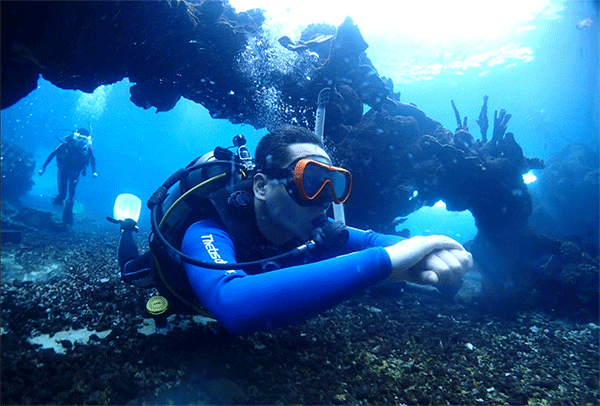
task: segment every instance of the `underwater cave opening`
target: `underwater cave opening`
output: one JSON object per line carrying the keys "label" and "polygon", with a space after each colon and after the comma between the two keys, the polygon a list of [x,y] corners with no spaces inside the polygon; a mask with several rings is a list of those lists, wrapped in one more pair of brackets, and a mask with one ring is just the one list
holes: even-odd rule
{"label": "underwater cave opening", "polygon": [[431,207],[423,207],[407,216],[406,220],[397,225],[397,231],[405,229],[409,230],[411,236],[422,235],[446,235],[454,239],[462,244],[474,238],[477,233],[477,229],[473,215],[467,210],[458,212],[454,211],[448,211],[444,202],[440,200]]}

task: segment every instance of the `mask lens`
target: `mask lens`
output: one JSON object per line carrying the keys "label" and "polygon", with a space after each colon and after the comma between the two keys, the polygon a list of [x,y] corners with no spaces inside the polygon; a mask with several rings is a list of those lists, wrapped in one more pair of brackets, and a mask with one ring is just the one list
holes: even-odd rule
{"label": "mask lens", "polygon": [[318,193],[323,184],[327,178],[327,171],[321,167],[312,163],[308,163],[304,169],[303,182],[304,189],[308,197],[312,198]]}
{"label": "mask lens", "polygon": [[[351,182],[349,173],[336,170],[332,170],[328,167],[324,167],[314,162],[308,162],[304,168],[302,179],[303,181],[302,185],[306,194],[309,199],[313,199],[318,195],[320,195],[327,189],[325,183],[331,183],[331,188],[337,200],[344,201],[348,196]],[[334,196],[328,196],[331,198]]]}
{"label": "mask lens", "polygon": [[336,171],[334,172],[330,172],[330,178],[332,182],[334,192],[336,196],[339,200],[344,200],[347,196],[350,182],[349,184],[348,174]]}

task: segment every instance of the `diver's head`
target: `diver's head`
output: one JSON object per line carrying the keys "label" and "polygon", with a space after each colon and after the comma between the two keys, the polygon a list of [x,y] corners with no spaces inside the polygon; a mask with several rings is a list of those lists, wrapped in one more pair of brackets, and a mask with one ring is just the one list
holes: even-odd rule
{"label": "diver's head", "polygon": [[273,130],[263,137],[260,141],[255,152],[255,159],[257,168],[264,173],[273,168],[280,168],[285,167],[287,161],[289,161],[289,155],[288,146],[294,144],[313,144],[324,150],[323,141],[315,134],[303,127],[288,125],[284,125]]}
{"label": "diver's head", "polygon": [[317,219],[322,218],[332,202],[340,203],[346,200],[351,190],[351,174],[344,169],[332,166],[331,158],[324,149],[321,139],[307,129],[293,126],[283,126],[268,134],[260,141],[255,154],[258,171],[254,178],[254,192],[259,228],[263,227],[265,235],[268,239],[270,233],[278,238],[270,238],[275,242],[284,243],[293,238],[308,239]]}
{"label": "diver's head", "polygon": [[79,128],[73,133],[76,135],[80,135],[85,137],[89,137],[90,136],[90,132],[87,129],[83,128]]}
{"label": "diver's head", "polygon": [[90,133],[87,129],[83,128],[78,128],[80,129],[75,130],[70,138],[77,146],[81,148],[85,148],[91,145],[91,137]]}

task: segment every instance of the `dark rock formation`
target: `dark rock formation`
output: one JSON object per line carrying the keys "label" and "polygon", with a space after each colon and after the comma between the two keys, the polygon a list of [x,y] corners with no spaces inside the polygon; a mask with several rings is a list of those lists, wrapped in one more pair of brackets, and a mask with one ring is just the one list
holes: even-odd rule
{"label": "dark rock formation", "polygon": [[594,258],[584,252],[574,242],[566,241],[561,244],[560,251],[551,256],[547,263],[540,267],[536,275],[535,287],[541,292],[535,297],[545,305],[547,310],[563,315],[575,314],[586,317],[597,322],[599,309],[599,264],[598,257]]}
{"label": "dark rock formation", "polygon": [[36,233],[40,231],[61,231],[66,230],[52,212],[40,210],[28,207],[23,207],[17,204],[15,205],[3,200],[1,206],[1,226],[3,239],[1,243],[10,242],[3,240],[5,236],[10,239],[17,240],[12,242],[18,242],[21,237],[21,232],[29,232]]}
{"label": "dark rock formation", "polygon": [[[91,92],[100,85],[112,84],[127,77],[134,84],[131,89],[131,101],[143,108],[156,107],[157,111],[168,111],[183,97],[204,105],[214,118],[225,118],[235,123],[245,123],[260,127],[293,121],[307,125],[314,122],[314,102],[319,91],[326,86],[346,84],[352,86],[365,104],[379,107],[390,92],[364,53],[367,45],[356,26],[348,19],[338,28],[323,25],[311,26],[304,36],[311,36],[291,52],[261,36],[262,14],[259,10],[236,14],[226,1],[205,0],[193,3],[179,1],[135,2],[7,2],[2,4],[2,109],[10,106],[35,89],[39,75],[61,88]],[[279,57],[281,52],[287,52],[285,64]]]}
{"label": "dark rock formation", "polygon": [[237,13],[225,2],[208,0],[192,4],[181,1],[105,2],[88,1],[6,2],[2,4],[2,108],[8,107],[35,89],[39,75],[61,88],[91,92],[100,85],[112,84],[125,78],[136,84],[131,88],[131,101],[143,108],[156,107],[158,112],[170,110],[182,96],[206,106],[215,117],[225,117],[248,122],[252,106],[243,101],[254,91],[252,82],[239,75],[238,58],[247,45],[247,36],[259,28],[263,20],[260,12]]}
{"label": "dark rock formation", "polygon": [[598,232],[599,228],[600,182],[598,153],[593,151],[586,144],[576,143],[567,145],[549,157],[547,161],[546,169],[538,175],[538,180],[531,191],[537,202],[529,222],[538,230],[560,239],[569,239],[581,244],[596,243],[596,249],[599,239]]}
{"label": "dark rock formation", "polygon": [[21,145],[8,142],[0,142],[0,161],[2,185],[1,192],[2,200],[7,200],[15,203],[19,198],[32,189],[34,182],[32,178],[35,166],[35,161],[32,154],[25,150]]}

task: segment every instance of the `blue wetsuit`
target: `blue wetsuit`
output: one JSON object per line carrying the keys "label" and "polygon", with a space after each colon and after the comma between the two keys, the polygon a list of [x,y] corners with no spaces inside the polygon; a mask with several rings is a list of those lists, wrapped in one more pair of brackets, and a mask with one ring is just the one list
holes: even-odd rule
{"label": "blue wetsuit", "polygon": [[228,331],[238,334],[249,333],[261,330],[270,330],[287,325],[301,323],[361,292],[366,288],[386,278],[391,273],[391,264],[388,254],[383,248],[400,241],[400,237],[349,228],[350,237],[343,255],[307,263],[305,257],[297,259],[296,264],[268,272],[249,275],[242,270],[235,268],[236,254],[232,239],[218,220],[203,220],[190,225],[184,237],[181,251],[187,255],[208,262],[226,262],[232,264],[232,271],[215,270],[184,263],[184,267],[194,293],[206,308]]}

